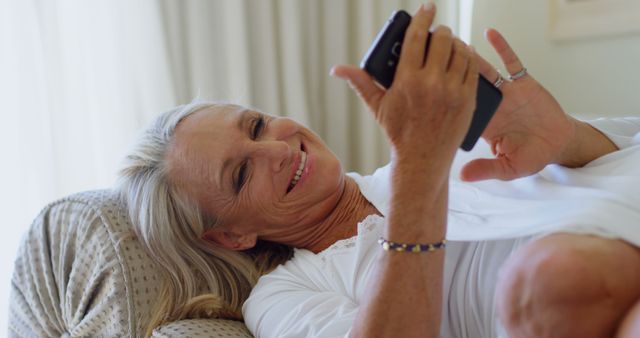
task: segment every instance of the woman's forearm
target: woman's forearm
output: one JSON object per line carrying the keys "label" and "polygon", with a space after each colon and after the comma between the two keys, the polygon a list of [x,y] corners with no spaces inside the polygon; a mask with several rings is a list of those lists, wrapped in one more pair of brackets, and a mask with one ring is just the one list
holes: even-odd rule
{"label": "woman's forearm", "polygon": [[561,155],[557,163],[567,167],[581,167],[594,160],[605,155],[618,150],[618,147],[606,136],[586,122],[575,120],[576,126],[576,131],[573,138],[565,151]]}
{"label": "woman's forearm", "polygon": [[[440,26],[429,32],[435,13],[435,6],[430,2],[419,9],[411,20],[402,45],[402,53],[393,84],[388,91],[383,91],[361,70],[343,70],[343,76],[351,72],[350,82],[369,106],[379,124],[384,128],[392,147],[392,188],[391,205],[383,233],[387,240],[402,243],[435,243],[443,240],[446,230],[448,187],[448,176],[453,158],[470,124],[475,105],[478,79],[478,62],[471,49],[455,38],[450,28]],[[439,337],[441,314],[444,249],[421,253],[386,251],[381,250],[376,265],[365,290],[365,296],[351,331],[352,337]],[[430,46],[426,57],[424,46],[429,36]]]}
{"label": "woman's forearm", "polygon": [[[351,337],[438,337],[440,328],[442,299],[442,278],[444,259],[444,249],[423,253],[415,253],[384,251],[380,253],[372,278],[368,282],[366,290],[366,301],[360,305],[360,309],[351,332]],[[400,163],[393,168],[393,178],[392,205],[383,236],[390,241],[409,243],[434,243],[443,240],[446,230],[446,214],[448,195],[448,181],[442,170],[431,167],[432,174],[417,166]]]}

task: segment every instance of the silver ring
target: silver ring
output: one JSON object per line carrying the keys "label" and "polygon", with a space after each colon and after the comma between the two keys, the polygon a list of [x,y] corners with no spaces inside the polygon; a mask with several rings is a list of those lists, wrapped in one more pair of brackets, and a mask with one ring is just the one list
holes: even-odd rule
{"label": "silver ring", "polygon": [[514,74],[510,74],[509,79],[509,80],[514,81],[518,79],[527,75],[528,74],[527,69],[523,67],[522,69]]}
{"label": "silver ring", "polygon": [[497,74],[498,76],[494,83],[493,84],[495,87],[499,89],[503,84],[505,81],[504,77],[498,72]]}

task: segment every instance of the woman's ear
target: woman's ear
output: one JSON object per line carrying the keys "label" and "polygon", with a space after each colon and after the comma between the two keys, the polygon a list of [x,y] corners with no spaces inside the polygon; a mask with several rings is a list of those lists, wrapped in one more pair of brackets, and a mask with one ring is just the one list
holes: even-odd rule
{"label": "woman's ear", "polygon": [[226,230],[221,227],[216,227],[209,230],[203,234],[202,238],[207,241],[212,242],[229,249],[234,250],[244,250],[249,249],[255,246],[257,241],[257,233],[242,234],[238,234],[228,230]]}

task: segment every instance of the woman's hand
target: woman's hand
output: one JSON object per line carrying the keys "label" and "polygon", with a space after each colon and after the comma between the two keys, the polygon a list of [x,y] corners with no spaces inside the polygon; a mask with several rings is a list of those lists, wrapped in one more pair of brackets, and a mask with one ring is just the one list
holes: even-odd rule
{"label": "woman's hand", "polygon": [[424,52],[429,28],[433,21],[436,9],[423,7],[414,16],[404,38],[400,59],[392,86],[386,91],[375,84],[371,77],[359,67],[347,65],[336,66],[332,71],[334,75],[346,80],[366,104],[386,133],[392,147],[394,158],[428,159],[433,166],[434,159],[449,165],[469,126],[475,105],[479,63],[474,52],[461,41],[454,38],[450,29],[442,26],[436,28],[432,34],[428,56],[425,63]]}
{"label": "woman's hand", "polygon": [[[509,180],[533,174],[544,168],[547,164],[554,163],[569,164],[568,157],[571,153],[578,129],[584,127],[580,122],[566,114],[554,97],[531,76],[528,74],[514,81],[505,81],[501,88],[503,95],[503,101],[482,136],[491,146],[495,159],[477,159],[469,162],[462,168],[461,179],[468,181],[491,179]],[[508,72],[514,74],[522,70],[523,66],[518,57],[498,31],[491,29],[486,31],[486,37],[501,58]],[[492,81],[498,77],[498,72],[487,62],[480,57],[480,71],[488,79]]]}
{"label": "woman's hand", "polygon": [[[382,234],[388,240],[404,243],[434,243],[442,240],[446,232],[449,172],[453,158],[470,124],[475,101],[479,71],[478,61],[473,52],[463,43],[455,40],[449,28],[439,27],[432,33],[428,56],[425,63],[425,44],[435,13],[434,5],[423,6],[414,16],[406,32],[393,85],[386,91],[377,86],[368,74],[356,66],[341,65],[333,68],[333,74],[348,81],[366,104],[386,133],[392,148],[391,204]],[[350,337],[392,337],[400,334],[411,337],[439,337],[442,303],[442,281],[444,253],[440,251],[423,254],[388,252],[380,255],[373,273],[376,277],[368,281],[364,299],[350,333]]]}

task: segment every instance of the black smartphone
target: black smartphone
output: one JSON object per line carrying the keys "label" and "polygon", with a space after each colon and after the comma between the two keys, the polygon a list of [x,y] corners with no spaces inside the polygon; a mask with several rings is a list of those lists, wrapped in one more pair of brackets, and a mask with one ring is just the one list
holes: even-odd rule
{"label": "black smartphone", "polygon": [[[396,70],[405,33],[411,20],[411,16],[405,11],[400,10],[393,13],[377,36],[359,66],[369,73],[381,86],[388,89],[392,84]],[[473,148],[491,119],[502,99],[502,92],[480,74],[477,92],[476,110],[473,115],[471,125],[460,148],[468,152]],[[428,37],[425,49],[425,56],[428,49],[430,40]]]}

